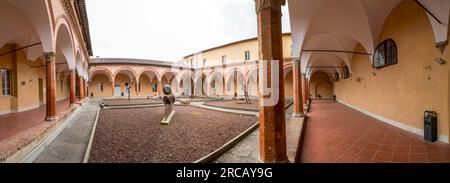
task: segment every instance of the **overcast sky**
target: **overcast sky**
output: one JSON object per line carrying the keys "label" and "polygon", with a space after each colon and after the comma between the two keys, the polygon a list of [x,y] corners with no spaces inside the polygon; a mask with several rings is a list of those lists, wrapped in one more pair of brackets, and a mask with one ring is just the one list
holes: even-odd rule
{"label": "overcast sky", "polygon": [[[181,60],[183,56],[209,48],[248,38],[257,37],[257,27],[254,0],[86,0],[89,21],[90,33],[94,56],[107,57],[151,59],[152,60],[175,61]],[[283,9],[283,32],[290,32],[288,9],[286,5]]]}

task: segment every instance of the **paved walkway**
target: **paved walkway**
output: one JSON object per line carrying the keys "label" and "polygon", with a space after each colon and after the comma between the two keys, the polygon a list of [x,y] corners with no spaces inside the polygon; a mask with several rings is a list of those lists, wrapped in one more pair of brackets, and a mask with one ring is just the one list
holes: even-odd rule
{"label": "paved walkway", "polygon": [[[259,127],[257,129],[217,159],[212,161],[212,163],[259,163]],[[294,162],[300,138],[300,133],[302,129],[303,119],[291,119],[293,104],[285,110],[286,116],[287,125],[286,123],[287,148],[287,152],[290,162]]]}
{"label": "paved walkway", "polygon": [[343,105],[337,102],[322,100],[321,101],[315,100],[312,104],[306,129],[301,157],[301,162],[312,163],[332,162],[341,163],[362,162],[366,163],[389,162],[414,162],[418,163],[425,162],[450,162],[450,145],[439,142],[431,143],[423,141],[423,137],[403,130],[379,121]]}
{"label": "paved walkway", "polygon": [[[38,108],[22,112],[17,113],[13,113],[2,115],[0,115],[0,141],[4,140],[28,129],[36,126],[45,122],[46,109],[46,105],[43,105]],[[66,99],[64,100],[58,101],[56,106],[57,116],[65,110],[69,108],[70,100]]]}
{"label": "paved walkway", "polygon": [[247,111],[235,109],[230,109],[218,107],[209,106],[205,105],[203,105],[203,102],[191,102],[190,104],[193,106],[202,108],[207,109],[219,111],[224,112],[235,113],[239,114],[252,115],[259,116],[259,112],[253,111]]}
{"label": "paved walkway", "polygon": [[36,159],[34,162],[39,163],[82,163],[90,137],[91,133],[96,117],[99,106],[99,100],[90,100],[76,113],[69,120],[70,120],[68,125],[55,139]]}

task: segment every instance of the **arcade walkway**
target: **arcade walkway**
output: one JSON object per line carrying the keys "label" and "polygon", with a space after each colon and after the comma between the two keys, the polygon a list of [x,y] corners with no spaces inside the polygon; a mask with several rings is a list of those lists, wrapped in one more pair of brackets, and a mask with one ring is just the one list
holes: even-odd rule
{"label": "arcade walkway", "polygon": [[306,129],[301,157],[301,162],[306,163],[336,162],[334,163],[369,162],[375,163],[384,162],[450,162],[450,145],[439,142],[431,143],[423,141],[423,137],[386,124],[336,102],[324,100],[315,100],[312,104]]}
{"label": "arcade walkway", "polygon": [[[13,113],[4,115],[0,115],[0,141],[1,141],[15,135],[16,134],[38,125],[44,122],[45,117],[46,113],[46,105],[42,105],[38,108],[18,113]],[[61,114],[69,108],[70,103],[69,99],[65,99],[57,102],[56,109],[57,115]]]}

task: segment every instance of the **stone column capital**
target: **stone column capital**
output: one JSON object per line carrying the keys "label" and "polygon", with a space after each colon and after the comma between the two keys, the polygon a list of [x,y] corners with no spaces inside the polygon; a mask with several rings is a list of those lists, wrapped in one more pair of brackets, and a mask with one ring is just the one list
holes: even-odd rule
{"label": "stone column capital", "polygon": [[46,60],[50,60],[50,59],[55,57],[55,53],[53,52],[44,52],[44,56]]}
{"label": "stone column capital", "polygon": [[299,63],[300,63],[300,58],[292,58],[292,62],[296,64]]}
{"label": "stone column capital", "polygon": [[277,7],[284,6],[286,4],[286,0],[254,0],[255,2],[255,9],[257,14],[263,9],[273,7]]}

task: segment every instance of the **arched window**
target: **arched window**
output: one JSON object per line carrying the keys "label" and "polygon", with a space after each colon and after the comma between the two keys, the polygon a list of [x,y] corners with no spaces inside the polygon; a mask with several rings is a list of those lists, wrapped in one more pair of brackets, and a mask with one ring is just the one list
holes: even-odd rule
{"label": "arched window", "polygon": [[381,68],[391,65],[397,64],[397,48],[395,43],[392,39],[388,39],[379,44],[375,51],[374,57],[373,60],[373,67],[378,69]]}
{"label": "arched window", "polygon": [[334,78],[336,82],[339,81],[340,77],[339,79],[339,73],[335,73]]}
{"label": "arched window", "polygon": [[348,67],[346,65],[343,69],[342,75],[343,77],[341,78],[346,79],[350,78],[351,75]]}

